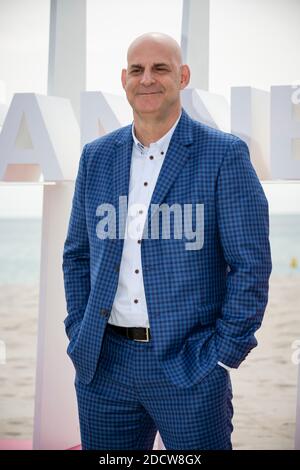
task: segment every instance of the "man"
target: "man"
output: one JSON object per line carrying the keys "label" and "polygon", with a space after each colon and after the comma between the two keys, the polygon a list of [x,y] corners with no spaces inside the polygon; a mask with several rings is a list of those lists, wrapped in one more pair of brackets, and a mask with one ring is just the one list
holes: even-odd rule
{"label": "man", "polygon": [[[180,93],[189,83],[190,69],[182,63],[180,47],[171,37],[159,33],[147,33],[134,40],[128,51],[128,67],[122,71],[122,83],[133,112],[133,123],[85,145],[80,160],[63,258],[63,268],[68,315],[65,320],[65,328],[70,341],[67,351],[74,364],[76,372],[75,384],[83,449],[151,449],[158,430],[167,449],[231,449],[232,415],[232,396],[229,369],[238,367],[257,342],[254,334],[261,324],[268,297],[268,283],[271,270],[267,200],[250,161],[247,145],[237,137],[212,128],[191,119],[181,106]],[[171,208],[167,222],[162,209]]]}

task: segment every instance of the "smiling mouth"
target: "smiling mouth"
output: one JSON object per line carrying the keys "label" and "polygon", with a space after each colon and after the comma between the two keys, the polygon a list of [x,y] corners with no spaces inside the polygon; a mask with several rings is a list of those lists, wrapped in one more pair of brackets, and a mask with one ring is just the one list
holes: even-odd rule
{"label": "smiling mouth", "polygon": [[150,95],[155,94],[159,94],[162,92],[151,92],[149,93],[138,93],[138,95]]}

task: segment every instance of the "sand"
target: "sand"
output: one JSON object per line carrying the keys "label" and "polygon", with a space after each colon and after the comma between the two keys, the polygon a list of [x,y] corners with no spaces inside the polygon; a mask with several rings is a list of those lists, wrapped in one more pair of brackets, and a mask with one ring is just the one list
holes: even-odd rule
{"label": "sand", "polygon": [[[233,445],[234,449],[294,449],[296,399],[298,366],[292,363],[291,357],[293,352],[292,345],[294,340],[300,340],[300,275],[293,275],[281,277],[271,275],[269,303],[265,314],[263,325],[256,335],[259,343],[237,370],[230,372],[234,394],[234,420]],[[2,285],[0,289],[0,339],[6,343],[6,364],[0,364],[0,439],[16,438],[21,439],[31,439],[33,427],[35,367],[36,361],[36,345],[38,298],[38,285]]]}

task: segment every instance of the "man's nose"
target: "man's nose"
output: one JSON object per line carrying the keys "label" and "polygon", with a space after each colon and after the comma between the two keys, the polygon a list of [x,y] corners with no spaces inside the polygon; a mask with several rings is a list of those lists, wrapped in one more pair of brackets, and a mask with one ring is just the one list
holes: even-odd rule
{"label": "man's nose", "polygon": [[151,72],[151,70],[147,70],[145,69],[141,79],[141,81],[140,83],[146,86],[148,86],[155,82],[155,80]]}

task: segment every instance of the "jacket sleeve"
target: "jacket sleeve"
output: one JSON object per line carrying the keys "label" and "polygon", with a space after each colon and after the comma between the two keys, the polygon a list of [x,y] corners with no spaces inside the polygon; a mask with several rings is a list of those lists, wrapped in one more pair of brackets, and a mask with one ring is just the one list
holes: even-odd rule
{"label": "jacket sleeve", "polygon": [[65,294],[67,310],[67,315],[64,321],[66,334],[70,340],[75,337],[80,328],[81,321],[87,304],[90,291],[90,258],[89,241],[86,223],[85,206],[86,165],[86,145],[84,145],[80,159],[79,165],[72,202],[71,212],[66,239],[64,244],[62,270],[63,270]]}
{"label": "jacket sleeve", "polygon": [[225,298],[222,307],[222,316],[217,319],[215,340],[219,360],[230,367],[237,368],[257,342],[254,333],[260,327],[268,300],[269,278],[272,268],[271,256],[269,240],[269,222],[268,203],[262,187],[250,160],[249,150],[245,142],[237,137],[229,146],[222,161],[219,171],[217,183],[216,198],[218,226],[220,240],[228,267]]}

